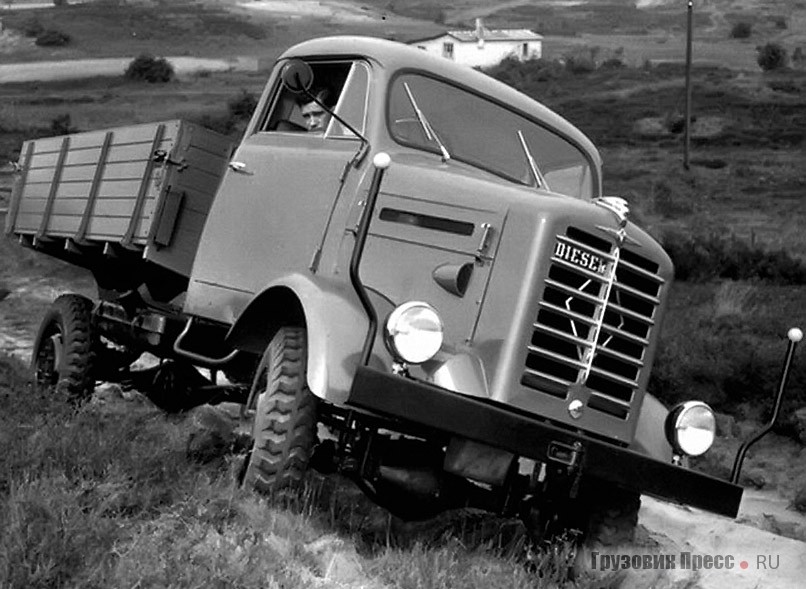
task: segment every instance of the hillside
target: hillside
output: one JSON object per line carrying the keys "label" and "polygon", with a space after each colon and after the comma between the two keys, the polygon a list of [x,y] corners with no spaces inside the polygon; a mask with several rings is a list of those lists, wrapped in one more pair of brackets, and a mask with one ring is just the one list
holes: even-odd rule
{"label": "hillside", "polygon": [[[258,71],[203,72],[158,85],[112,78],[0,85],[0,162],[16,160],[23,138],[181,117],[239,136],[245,122],[243,110],[261,92],[273,59],[287,44],[317,35],[344,32],[406,39],[484,19],[489,26],[529,26],[546,34],[546,61],[522,65],[507,63],[489,73],[550,106],[580,128],[600,147],[605,164],[605,192],[629,199],[635,219],[664,244],[676,262],[677,276],[650,390],[670,404],[684,398],[704,398],[720,411],[717,447],[695,467],[725,477],[737,447],[768,417],[786,347],[785,332],[794,324],[806,329],[806,167],[806,74],[801,64],[766,74],[756,65],[756,45],[772,41],[806,49],[806,4],[712,0],[696,10],[692,169],[682,167],[684,11],[681,2],[507,1],[366,0],[354,2],[260,2],[247,9],[234,0],[192,2],[161,0],[99,0],[75,6],[0,12],[6,29],[0,41],[0,62],[139,55],[247,56],[258,61]],[[806,572],[806,426],[795,414],[806,409],[806,357],[800,344],[777,430],[749,453],[742,482],[749,490],[737,522],[644,499],[638,542],[626,552],[732,554],[755,562],[759,554],[778,555],[778,570],[593,572],[585,565],[577,579],[568,579],[568,544],[552,544],[542,551],[528,550],[520,523],[458,512],[422,525],[407,525],[366,501],[354,486],[334,476],[316,476],[293,501],[267,501],[240,488],[237,479],[249,441],[233,407],[206,406],[183,415],[165,415],[136,390],[100,384],[90,402],[77,410],[62,399],[37,396],[30,388],[26,367],[38,322],[52,299],[65,290],[94,294],[92,276],[19,247],[5,238],[0,243],[0,485],[0,587],[338,587],[361,588],[660,587],[799,587]],[[58,49],[37,46],[23,32],[34,22],[68,32],[74,42]],[[12,177],[10,168],[0,164],[0,210],[7,205]],[[749,39],[730,39],[733,24],[753,22]]]}

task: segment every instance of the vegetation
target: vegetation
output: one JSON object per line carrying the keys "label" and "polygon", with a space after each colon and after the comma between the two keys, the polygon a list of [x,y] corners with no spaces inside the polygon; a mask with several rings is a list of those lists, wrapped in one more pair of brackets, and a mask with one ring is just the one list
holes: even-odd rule
{"label": "vegetation", "polygon": [[71,41],[71,36],[56,29],[50,29],[43,31],[36,36],[36,45],[48,47],[61,46],[68,45]]}
{"label": "vegetation", "polygon": [[174,76],[174,68],[164,57],[155,57],[148,54],[141,54],[132,61],[126,68],[124,75],[127,79],[138,81],[145,81],[151,83],[165,83],[171,81]]}
{"label": "vegetation", "polygon": [[543,552],[526,553],[522,534],[511,535],[511,526],[500,520],[486,521],[486,530],[471,516],[449,518],[436,527],[420,528],[391,521],[382,510],[370,504],[352,484],[335,479],[311,478],[298,500],[269,502],[240,489],[234,479],[240,460],[226,448],[216,454],[188,452],[191,418],[168,418],[140,396],[111,389],[78,410],[58,397],[38,397],[29,390],[19,361],[0,356],[0,501],[0,586],[12,589],[56,587],[295,587],[355,585],[389,584],[398,587],[457,587],[481,589],[519,587],[588,587],[588,583],[567,584],[569,547],[561,542]]}
{"label": "vegetation", "polygon": [[762,70],[767,71],[771,71],[781,69],[788,65],[788,54],[785,48],[777,43],[769,42],[758,48],[758,52],[757,61]]}
{"label": "vegetation", "polygon": [[744,39],[749,38],[752,34],[752,24],[748,22],[744,21],[740,21],[733,25],[730,32],[730,37],[736,39]]}

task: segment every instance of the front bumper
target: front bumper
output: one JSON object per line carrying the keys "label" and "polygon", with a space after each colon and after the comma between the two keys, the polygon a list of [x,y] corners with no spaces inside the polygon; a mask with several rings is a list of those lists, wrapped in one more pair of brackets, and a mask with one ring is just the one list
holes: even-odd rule
{"label": "front bumper", "polygon": [[742,497],[743,487],[683,467],[659,461],[628,449],[615,446],[602,441],[561,429],[530,414],[515,411],[511,408],[452,392],[433,385],[360,366],[355,376],[347,404],[404,422],[444,433],[467,438],[502,449],[523,457],[543,462],[557,459],[558,449],[573,448],[580,454],[577,463],[585,475],[603,479],[642,493],[677,502],[729,517],[736,517]]}

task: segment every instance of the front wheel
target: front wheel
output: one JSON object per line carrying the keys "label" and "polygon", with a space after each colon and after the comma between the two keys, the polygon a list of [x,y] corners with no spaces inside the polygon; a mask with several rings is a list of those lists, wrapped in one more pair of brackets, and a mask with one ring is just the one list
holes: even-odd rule
{"label": "front wheel", "polygon": [[267,348],[258,366],[252,386],[254,395],[258,395],[254,427],[254,444],[244,479],[244,484],[269,494],[298,487],[304,478],[316,440],[317,416],[317,399],[309,390],[306,380],[306,363],[307,355],[305,328],[285,327],[278,331]]}
{"label": "front wheel", "polygon": [[58,297],[49,308],[41,323],[32,355],[33,384],[37,392],[56,392],[76,400],[87,398],[92,394],[94,387],[92,341],[92,301],[80,295],[66,294]]}
{"label": "front wheel", "polygon": [[640,494],[608,484],[603,484],[586,499],[588,518],[585,535],[588,546],[611,547],[630,544],[633,542],[641,503]]}

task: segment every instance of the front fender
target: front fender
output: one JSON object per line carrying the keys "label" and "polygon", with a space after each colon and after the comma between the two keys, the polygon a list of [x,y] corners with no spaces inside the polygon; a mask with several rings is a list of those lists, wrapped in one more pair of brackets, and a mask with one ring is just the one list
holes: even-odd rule
{"label": "front fender", "polygon": [[673,454],[672,448],[665,436],[664,425],[668,410],[660,401],[650,394],[646,394],[643,399],[634,439],[630,449],[646,454],[658,460],[670,462]]}
{"label": "front fender", "polygon": [[[231,347],[261,354],[277,330],[284,325],[305,325],[307,333],[307,380],[310,389],[316,396],[340,406],[346,401],[361,354],[368,326],[368,320],[356,294],[348,283],[327,278],[297,274],[292,274],[271,283],[252,299],[233,325],[226,338]],[[381,342],[381,338],[377,336],[369,364],[378,368],[388,366],[391,360]],[[373,293],[369,294],[380,318],[391,310],[391,304]]]}

